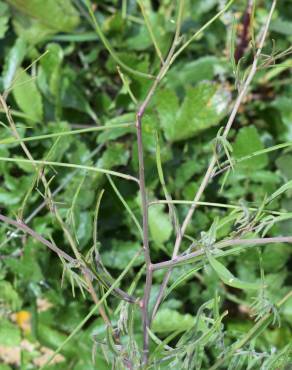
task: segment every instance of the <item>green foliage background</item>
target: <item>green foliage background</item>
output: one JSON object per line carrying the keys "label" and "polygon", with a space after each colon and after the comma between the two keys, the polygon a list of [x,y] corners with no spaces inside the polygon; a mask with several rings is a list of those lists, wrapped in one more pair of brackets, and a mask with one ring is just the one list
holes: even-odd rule
{"label": "green foliage background", "polygon": [[[129,88],[137,101],[143,100],[151,81],[121,69],[125,84],[121,81],[116,62],[109,54],[95,31],[83,1],[31,0],[0,0],[0,29],[1,91],[9,92],[8,101],[19,132],[25,138],[102,125],[130,124],[135,121],[135,106],[128,93]],[[156,168],[156,131],[159,135],[162,162],[168,189],[174,199],[192,200],[214,149],[214,139],[224,123],[236,93],[234,72],[230,59],[232,24],[233,16],[240,22],[247,1],[235,1],[230,9],[181,55],[161,85],[146,113],[143,123],[146,179],[150,200],[164,199]],[[55,350],[94,306],[89,296],[84,297],[77,288],[73,297],[69,278],[61,285],[62,265],[58,257],[36,241],[2,224],[0,230],[0,346],[19,347],[22,337]],[[291,73],[292,59],[287,55],[277,59],[278,53],[289,48],[292,40],[291,1],[278,2],[258,72],[229,136],[233,158],[237,159],[267,147],[292,141],[292,94]],[[114,277],[118,277],[142,244],[139,231],[103,174],[88,171],[49,166],[45,169],[52,190],[61,188],[54,198],[63,218],[78,242],[79,250],[85,255],[91,247],[96,200],[101,189],[105,190],[102,200],[98,222],[98,237],[102,262]],[[225,330],[224,339],[227,346],[251,328],[250,306],[257,293],[251,290],[243,291],[225,286],[208,263],[180,282],[180,278],[193,269],[191,264],[174,269],[169,283],[177,285],[164,302],[153,324],[153,333],[163,338],[172,331],[188,329],[193,323],[199,307],[217,293],[220,297],[220,311],[228,310],[229,314],[224,319]],[[87,165],[137,175],[138,169],[135,127],[122,128],[27,142],[34,159]],[[217,176],[208,188],[202,200],[240,206],[250,218],[247,207],[260,207],[265,198],[292,179],[292,154],[288,145],[287,148],[263,154],[237,164],[223,185],[223,176]],[[95,14],[104,34],[122,62],[139,72],[157,74],[160,63],[136,1],[113,1],[94,1]],[[43,202],[45,190],[37,179],[32,166],[26,163],[10,163],[0,160],[0,212],[13,218],[21,216],[25,219]],[[49,369],[110,369],[98,344],[95,366],[92,361],[93,338],[105,339],[105,326],[98,315],[94,315],[62,351],[67,364],[51,365]],[[291,290],[291,245],[275,244],[261,247],[262,266],[265,272],[267,299],[274,304]],[[173,228],[165,205],[154,205],[149,208],[152,261],[158,262],[170,259],[174,240]],[[175,1],[145,1],[144,5],[163,56],[168,52],[175,27]],[[270,354],[273,348],[281,350],[292,340],[292,303],[291,298],[281,312],[281,327],[271,326],[252,344],[256,351]],[[185,37],[190,36],[215,14],[225,2],[214,0],[188,0],[181,29]],[[255,247],[225,258],[224,263],[237,278],[250,282],[260,282],[259,254]],[[31,228],[48,239],[52,238],[59,247],[69,251],[62,231],[46,207],[28,221]],[[215,207],[201,206],[186,233],[195,239],[209,230],[215,219],[226,220],[233,210]],[[15,142],[2,109],[0,135],[0,157],[25,158],[19,143]],[[137,184],[113,176],[114,182],[139,221],[141,214]],[[269,205],[270,210],[292,212],[292,192],[290,188]],[[11,318],[11,314],[22,310],[31,312],[31,332],[26,334]],[[291,236],[292,222],[289,218],[272,226],[267,232],[268,236]],[[267,15],[269,2],[258,0],[254,22],[255,32],[259,32]],[[39,347],[32,352],[24,350],[19,369],[34,369],[33,359],[39,356]],[[143,263],[143,258],[139,258],[120,286],[127,290]],[[204,358],[202,368],[209,368],[216,358],[218,349],[210,348]],[[221,239],[232,233],[231,227],[223,222],[215,237]],[[238,80],[252,59],[250,50],[240,64]],[[119,301],[112,295],[106,302],[111,316]],[[39,311],[37,303],[41,297],[53,306],[44,312]],[[157,272],[154,278],[153,292],[157,293],[164,274]],[[135,320],[137,342],[141,343],[140,317],[138,311]],[[183,219],[189,206],[180,204],[177,208],[179,219]],[[143,296],[143,278],[136,288],[136,296]],[[11,369],[10,364],[0,365],[1,370]],[[182,251],[190,245],[186,239]],[[252,368],[261,368],[258,362]]]}

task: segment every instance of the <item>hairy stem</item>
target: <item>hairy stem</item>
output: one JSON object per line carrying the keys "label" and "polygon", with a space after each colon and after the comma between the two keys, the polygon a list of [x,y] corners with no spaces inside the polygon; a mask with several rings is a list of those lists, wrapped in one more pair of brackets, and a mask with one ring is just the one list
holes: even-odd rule
{"label": "hairy stem", "polygon": [[142,126],[142,121],[145,111],[149,104],[160,82],[167,72],[170,66],[170,62],[179,41],[179,38],[181,25],[184,6],[184,0],[180,0],[179,5],[178,14],[175,33],[173,41],[165,62],[162,66],[154,82],[150,88],[145,99],[138,110],[136,118],[137,140],[139,168],[139,183],[142,206],[143,228],[143,241],[144,255],[146,267],[146,280],[142,307],[143,333],[143,357],[142,361],[144,366],[146,366],[148,362],[149,352],[149,335],[148,328],[150,328],[149,305],[149,301],[151,292],[152,278],[152,268],[149,244],[148,212],[148,205],[145,181],[144,158],[143,149]]}
{"label": "hairy stem", "polygon": [[[257,67],[260,55],[265,42],[271,19],[274,10],[276,5],[276,0],[274,0],[271,7],[269,14],[266,21],[264,30],[260,40],[258,48],[256,53],[249,73],[235,102],[232,110],[226,125],[222,134],[223,138],[227,138],[229,132],[235,119],[243,100],[247,93],[249,87],[257,70]],[[190,208],[182,224],[181,231],[177,235],[172,256],[172,259],[175,260],[178,255],[182,240],[186,230],[192,218],[194,212],[202,195],[206,188],[212,175],[217,162],[215,154],[211,159],[207,170],[199,188],[193,200],[193,203]],[[157,311],[159,306],[163,298],[164,292],[167,286],[171,272],[171,263],[170,266],[170,270],[166,274],[160,289],[159,296],[156,302],[155,306],[154,315]]]}
{"label": "hairy stem", "polygon": [[[14,220],[0,213],[0,220],[6,224],[11,225],[29,235],[39,242],[47,247],[55,253],[61,258],[70,263],[73,267],[80,268],[83,273],[92,280],[92,279],[97,280],[96,276],[87,265],[81,264],[79,260],[72,257],[54,244],[36,232],[23,222],[19,220]],[[130,295],[123,291],[119,288],[116,288],[116,292],[127,302],[132,303],[138,303],[138,299]]]}
{"label": "hairy stem", "polygon": [[[236,239],[224,240],[214,244],[214,248],[222,249],[227,247],[241,245],[261,245],[277,243],[287,243],[292,244],[292,235],[287,237],[275,237],[265,238],[243,239]],[[205,254],[205,249],[200,249],[200,250],[184,255],[177,256],[176,258],[163,262],[152,264],[152,270],[155,271],[161,269],[168,269],[189,261],[194,258]]]}

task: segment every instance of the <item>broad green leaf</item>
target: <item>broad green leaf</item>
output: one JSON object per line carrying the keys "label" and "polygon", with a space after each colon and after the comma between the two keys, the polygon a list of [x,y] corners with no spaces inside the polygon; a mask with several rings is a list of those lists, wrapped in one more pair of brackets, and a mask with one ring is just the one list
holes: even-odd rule
{"label": "broad green leaf", "polygon": [[10,270],[17,276],[21,279],[22,283],[28,283],[37,282],[37,283],[43,279],[42,272],[37,260],[37,255],[40,251],[40,243],[35,241],[31,239],[27,239],[26,245],[24,249],[24,253],[22,257],[18,259],[12,257],[5,259],[5,263]]}
{"label": "broad green leaf", "polygon": [[215,70],[224,69],[220,63],[219,59],[213,56],[204,56],[188,63],[184,63],[178,64],[172,68],[169,72],[167,76],[167,87],[173,88],[184,87],[190,84],[194,84],[204,80],[212,80],[215,74]]}
{"label": "broad green leaf", "polygon": [[9,10],[7,4],[6,4],[1,1],[0,4],[0,39],[2,39],[5,35],[6,32],[8,28],[9,14]]}
{"label": "broad green leaf", "polygon": [[67,66],[67,68],[63,70],[62,77],[62,82],[60,91],[61,101],[63,106],[66,107],[75,109],[81,112],[85,112],[95,121],[97,121],[97,117],[94,111],[91,107],[86,96],[85,95],[82,89],[80,89],[76,80],[76,71],[75,71]]}
{"label": "broad green leaf", "polygon": [[16,311],[20,309],[21,307],[21,300],[18,294],[14,289],[12,285],[7,281],[0,281],[0,304],[5,305],[3,306],[8,305],[8,306],[12,311]]}
{"label": "broad green leaf", "polygon": [[[111,244],[110,250],[109,248],[101,248],[102,262],[106,267],[121,270],[123,270],[128,264],[141,247],[139,243],[135,242],[112,239]],[[134,266],[140,266],[143,262],[143,257],[142,255],[135,261]]]}
{"label": "broad green leaf", "polygon": [[71,0],[64,0],[60,1],[56,0],[24,0],[7,0],[9,4],[10,4],[25,16],[27,16],[38,21],[42,25],[49,29],[53,30],[55,32],[69,32],[75,29],[79,22],[79,18],[78,14],[76,10],[72,4]]}
{"label": "broad green leaf", "polygon": [[47,1],[39,0],[8,0],[15,10],[13,18],[13,24],[15,32],[24,39],[31,45],[35,45],[47,39],[57,32],[70,32],[75,29],[79,22],[79,16],[72,4],[71,0],[45,0]]}
{"label": "broad green leaf", "polygon": [[101,157],[97,162],[97,167],[108,169],[109,169],[115,166],[122,166],[127,164],[129,157],[129,152],[126,148],[122,143],[113,143],[109,145],[108,146],[108,147]]}
{"label": "broad green leaf", "polygon": [[21,194],[20,196],[17,192],[13,192],[0,188],[0,204],[7,206],[11,206],[19,203],[21,199]]}
{"label": "broad green leaf", "polygon": [[[98,135],[97,142],[99,143],[103,143],[116,139],[125,135],[129,133],[131,133],[135,132],[135,127],[133,126],[134,127],[122,128],[118,128],[111,130],[106,130],[100,134]],[[127,114],[120,115],[110,120],[105,123],[106,126],[110,126],[119,124],[128,123],[135,123],[135,113],[125,113]]]}
{"label": "broad green leaf", "polygon": [[284,94],[279,96],[272,102],[271,106],[278,110],[285,128],[285,130],[282,129],[279,135],[282,140],[287,141],[292,141],[292,124],[291,126],[292,118],[292,112],[291,97],[292,99],[291,93],[288,95],[289,94],[285,95]]}
{"label": "broad green leaf", "polygon": [[281,155],[276,161],[276,164],[278,168],[283,176],[287,181],[292,180],[292,155],[290,154],[283,154],[285,155]]}
{"label": "broad green leaf", "polygon": [[13,347],[19,345],[21,340],[21,336],[19,328],[15,325],[2,317],[0,321],[0,346],[9,346]]}
{"label": "broad green leaf", "polygon": [[146,49],[151,46],[152,46],[152,42],[149,33],[146,28],[140,28],[139,31],[139,33],[132,37],[128,38],[127,43],[128,48],[131,50],[135,50],[140,51]]}
{"label": "broad green leaf", "polygon": [[114,34],[125,31],[124,30],[125,22],[121,14],[122,13],[116,12],[116,13],[112,15],[106,19],[105,20],[103,24],[103,31],[108,34],[109,33]]}
{"label": "broad green leaf", "polygon": [[[264,146],[261,141],[257,129],[253,126],[248,126],[250,127],[245,127],[239,130],[239,132],[233,145],[233,153],[236,159],[245,156],[250,155],[254,152],[264,149]],[[242,162],[236,165],[236,167],[242,168],[250,171],[263,168],[267,165],[268,161],[267,154],[263,154]]]}
{"label": "broad green leaf", "polygon": [[15,32],[18,36],[23,38],[28,44],[33,46],[51,37],[54,32],[53,30],[47,27],[36,20],[25,16],[21,13],[16,12],[13,19],[13,24]]}
{"label": "broad green leaf", "polygon": [[55,43],[47,44],[47,49],[48,53],[40,60],[40,66],[38,72],[38,85],[44,94],[55,106],[55,118],[60,120],[62,113],[61,97],[62,75],[62,64],[64,56],[64,52],[60,45]]}
{"label": "broad green leaf", "polygon": [[166,208],[162,205],[155,205],[150,207],[149,212],[149,225],[151,236],[153,240],[157,245],[161,245],[167,241],[170,237],[172,232],[172,225],[170,220],[168,214],[164,212],[164,208]]}
{"label": "broad green leaf", "polygon": [[281,312],[284,318],[291,324],[292,324],[292,299],[290,296],[290,298],[285,304],[281,310]]}
{"label": "broad green leaf", "polygon": [[162,333],[173,332],[179,330],[183,332],[193,326],[195,322],[195,318],[189,314],[182,314],[175,310],[166,308],[158,311],[158,312],[153,322],[152,330],[157,333]]}
{"label": "broad green leaf", "polygon": [[292,23],[290,20],[286,20],[279,18],[277,18],[271,22],[271,24],[270,29],[275,32],[277,32],[284,35],[291,36],[292,34]]}
{"label": "broad green leaf", "polygon": [[236,288],[244,290],[257,290],[261,288],[261,283],[255,283],[242,281],[237,278],[222,264],[216,259],[208,252],[207,253],[207,257],[210,264],[220,279],[227,285]]}
{"label": "broad green leaf", "polygon": [[269,273],[272,273],[283,269],[285,265],[289,259],[291,255],[291,245],[286,244],[282,244],[278,243],[280,244],[275,244],[267,246],[263,252],[262,254],[263,264],[264,271],[269,271]]}
{"label": "broad green leaf", "polygon": [[[66,339],[66,335],[65,334],[46,325],[42,323],[38,323],[38,338],[40,342],[40,343],[53,349],[55,349]],[[69,355],[73,356],[76,352],[76,343],[73,342],[75,341],[72,341],[62,349],[65,355]]]}
{"label": "broad green leaf", "polygon": [[[148,1],[142,1],[146,16],[147,16],[149,25],[152,31],[152,33],[161,52],[164,56],[167,53],[169,46],[170,41],[168,32],[169,32],[168,27],[169,23],[163,15],[153,11],[151,5],[147,4]],[[136,50],[141,50],[153,47],[153,43],[148,27],[141,27],[137,33],[127,39],[126,42],[127,49]]]}
{"label": "broad green leaf", "polygon": [[12,47],[7,54],[4,65],[2,74],[3,80],[3,86],[5,90],[11,87],[14,78],[17,70],[20,66],[25,56],[27,45],[26,47],[26,43],[23,38],[19,37],[16,41]]}
{"label": "broad green leaf", "polygon": [[41,122],[43,117],[43,109],[42,98],[35,81],[30,75],[21,68],[19,68],[17,74],[17,78],[16,78],[12,92],[15,99],[20,109],[30,117],[33,121],[37,122]]}
{"label": "broad green leaf", "polygon": [[230,93],[220,88],[215,84],[207,82],[203,82],[193,87],[187,87],[185,98],[180,106],[178,98],[173,90],[165,89],[157,94],[156,103],[158,113],[161,125],[167,139],[171,141],[179,141],[193,137],[202,131],[213,126],[217,125],[224,116],[230,99]]}
{"label": "broad green leaf", "polygon": [[55,97],[59,96],[60,91],[61,73],[61,66],[63,59],[64,55],[63,54],[63,50],[59,44],[55,43],[50,43],[52,44],[48,44],[46,49],[48,52],[40,61],[40,69],[38,75],[38,82],[40,87],[44,93],[49,94]]}
{"label": "broad green leaf", "polygon": [[[86,212],[81,212],[78,219],[77,231],[76,229],[78,241],[81,247],[82,247],[88,243],[91,238],[92,232],[92,216],[88,211]],[[81,196],[81,202],[82,200],[82,194]]]}

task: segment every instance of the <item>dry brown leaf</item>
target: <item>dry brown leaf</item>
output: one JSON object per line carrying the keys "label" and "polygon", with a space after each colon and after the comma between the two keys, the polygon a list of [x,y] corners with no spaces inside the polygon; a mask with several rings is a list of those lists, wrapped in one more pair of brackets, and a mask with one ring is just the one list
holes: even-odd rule
{"label": "dry brown leaf", "polygon": [[0,363],[2,362],[6,364],[13,365],[20,365],[21,355],[21,351],[20,347],[16,347],[0,346]]}
{"label": "dry brown leaf", "polygon": [[[54,351],[49,348],[45,347],[41,347],[40,350],[42,354],[38,357],[33,360],[34,365],[40,367],[46,364],[50,357],[53,355]],[[65,360],[64,356],[57,354],[54,358],[50,363],[52,364],[56,364],[62,362],[66,361]]]}
{"label": "dry brown leaf", "polygon": [[45,298],[38,298],[37,301],[37,306],[38,312],[41,312],[46,311],[52,307],[53,307],[53,304]]}

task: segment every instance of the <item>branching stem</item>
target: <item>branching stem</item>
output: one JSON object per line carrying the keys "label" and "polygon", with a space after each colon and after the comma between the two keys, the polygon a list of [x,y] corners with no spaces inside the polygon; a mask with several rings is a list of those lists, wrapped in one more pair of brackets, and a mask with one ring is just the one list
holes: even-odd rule
{"label": "branching stem", "polygon": [[146,269],[146,280],[142,307],[143,333],[143,365],[146,366],[148,361],[149,351],[149,335],[148,328],[150,328],[149,305],[149,301],[151,292],[152,278],[152,268],[149,244],[148,210],[148,205],[145,181],[144,156],[143,151],[142,125],[142,121],[145,111],[149,104],[159,84],[169,69],[171,59],[179,42],[179,38],[184,6],[184,0],[180,0],[179,5],[178,14],[175,33],[172,45],[166,59],[152,85],[149,90],[145,99],[138,110],[136,118],[137,140],[139,168],[139,184],[142,207],[143,227],[143,244]]}
{"label": "branching stem", "polygon": [[[274,0],[267,18],[263,32],[251,68],[239,94],[236,100],[222,135],[223,138],[227,138],[228,134],[237,115],[239,109],[257,70],[258,62],[266,39],[272,15],[276,5],[276,0]],[[181,230],[177,235],[172,256],[173,261],[177,258],[184,234],[192,218],[194,212],[211,178],[217,162],[216,156],[213,155],[201,184],[193,200],[193,202],[182,224]],[[169,265],[170,270],[166,274],[160,289],[159,295],[154,308],[153,317],[154,317],[163,298],[164,292],[167,286],[171,272],[172,264]],[[228,5],[229,5],[233,2],[231,1]],[[180,52],[181,48],[178,52]]]}
{"label": "branching stem", "polygon": [[[292,244],[292,235],[287,237],[275,237],[265,238],[243,239],[236,239],[224,240],[214,244],[213,248],[221,249],[226,248],[231,246],[246,245],[261,245],[277,243],[287,243]],[[200,250],[184,255],[177,256],[176,258],[168,261],[152,264],[152,270],[155,271],[161,269],[169,269],[191,260],[196,257],[201,256],[205,254],[205,249],[200,249]]]}

